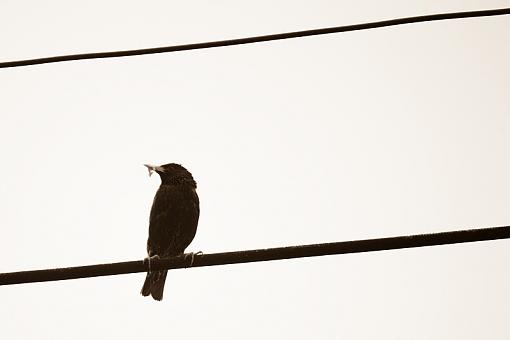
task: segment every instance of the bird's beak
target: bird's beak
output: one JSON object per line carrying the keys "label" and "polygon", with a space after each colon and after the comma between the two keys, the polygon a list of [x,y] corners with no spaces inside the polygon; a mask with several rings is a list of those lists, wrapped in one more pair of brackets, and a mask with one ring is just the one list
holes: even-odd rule
{"label": "bird's beak", "polygon": [[151,176],[153,172],[164,172],[164,168],[160,167],[162,166],[157,166],[153,165],[143,164],[148,168],[149,174],[149,176]]}

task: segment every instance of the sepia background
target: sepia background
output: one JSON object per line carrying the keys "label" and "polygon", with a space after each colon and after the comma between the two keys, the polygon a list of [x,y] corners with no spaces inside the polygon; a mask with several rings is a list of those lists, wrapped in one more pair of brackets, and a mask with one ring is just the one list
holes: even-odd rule
{"label": "sepia background", "polygon": [[[160,178],[149,177],[142,163],[181,163],[194,174],[202,202],[198,234],[188,250],[207,253],[403,235],[510,224],[510,162],[507,149],[510,144],[510,16],[434,22],[231,47],[135,57],[69,62],[0,70],[0,179],[0,272],[4,272],[136,260],[144,258],[149,209]],[[469,244],[169,271],[163,302],[159,303],[139,295],[145,273],[0,287],[1,338],[12,339],[334,339],[508,339],[510,240]],[[400,1],[206,1],[178,2],[172,1],[2,2],[0,13],[0,62],[66,54],[143,48],[209,41],[359,23],[426,14],[508,7],[509,1]]]}

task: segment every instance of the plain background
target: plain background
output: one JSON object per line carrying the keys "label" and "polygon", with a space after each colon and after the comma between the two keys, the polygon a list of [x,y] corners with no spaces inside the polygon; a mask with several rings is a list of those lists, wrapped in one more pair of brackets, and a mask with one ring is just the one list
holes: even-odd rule
{"label": "plain background", "polygon": [[[144,258],[150,205],[160,179],[149,176],[142,163],[180,162],[195,175],[201,200],[201,215],[197,237],[188,249],[205,253],[402,235],[509,224],[510,62],[510,16],[426,23],[241,46],[136,57],[70,62],[0,70],[0,179],[0,272],[134,260]],[[311,339],[509,339],[509,240],[458,245],[173,271],[168,276],[164,300],[160,304],[139,294],[145,275],[139,274],[0,287],[0,323],[2,339]],[[509,1],[449,1],[192,1],[140,1],[35,2],[3,1],[0,7],[0,61],[68,54],[163,46],[342,25],[435,13],[508,7]]]}

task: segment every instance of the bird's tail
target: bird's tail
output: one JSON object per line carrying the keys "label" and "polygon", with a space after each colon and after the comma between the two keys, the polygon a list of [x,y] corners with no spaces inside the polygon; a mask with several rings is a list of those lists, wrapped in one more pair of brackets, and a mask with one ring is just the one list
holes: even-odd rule
{"label": "bird's tail", "polygon": [[142,295],[145,296],[152,295],[153,298],[158,301],[161,301],[163,297],[163,292],[166,278],[167,274],[167,270],[160,271],[148,272],[143,286],[141,292]]}

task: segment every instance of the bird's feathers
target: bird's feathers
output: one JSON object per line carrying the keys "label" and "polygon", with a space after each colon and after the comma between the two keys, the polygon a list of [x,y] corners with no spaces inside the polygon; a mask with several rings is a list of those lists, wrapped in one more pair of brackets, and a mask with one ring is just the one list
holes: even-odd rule
{"label": "bird's feathers", "polygon": [[[160,175],[162,182],[155,196],[150,214],[149,236],[147,243],[149,258],[154,256],[165,257],[181,255],[193,239],[196,233],[199,216],[199,200],[196,190],[196,183],[191,174],[181,165],[170,163],[159,167],[148,166],[150,172],[151,168]],[[144,297],[150,295],[157,300],[162,300],[167,270],[148,272],[141,293]]]}
{"label": "bird's feathers", "polygon": [[147,246],[149,256],[158,255],[161,257],[171,256],[175,256],[183,253],[186,247],[190,244],[194,237],[196,232],[199,216],[199,207],[198,196],[193,188],[170,185],[161,185],[156,194],[151,211],[150,216],[149,236]]}
{"label": "bird's feathers", "polygon": [[155,300],[160,301],[162,300],[163,296],[164,287],[167,274],[167,270],[163,270],[165,271],[148,272],[143,286],[141,292],[142,295],[145,296],[151,295]]}

